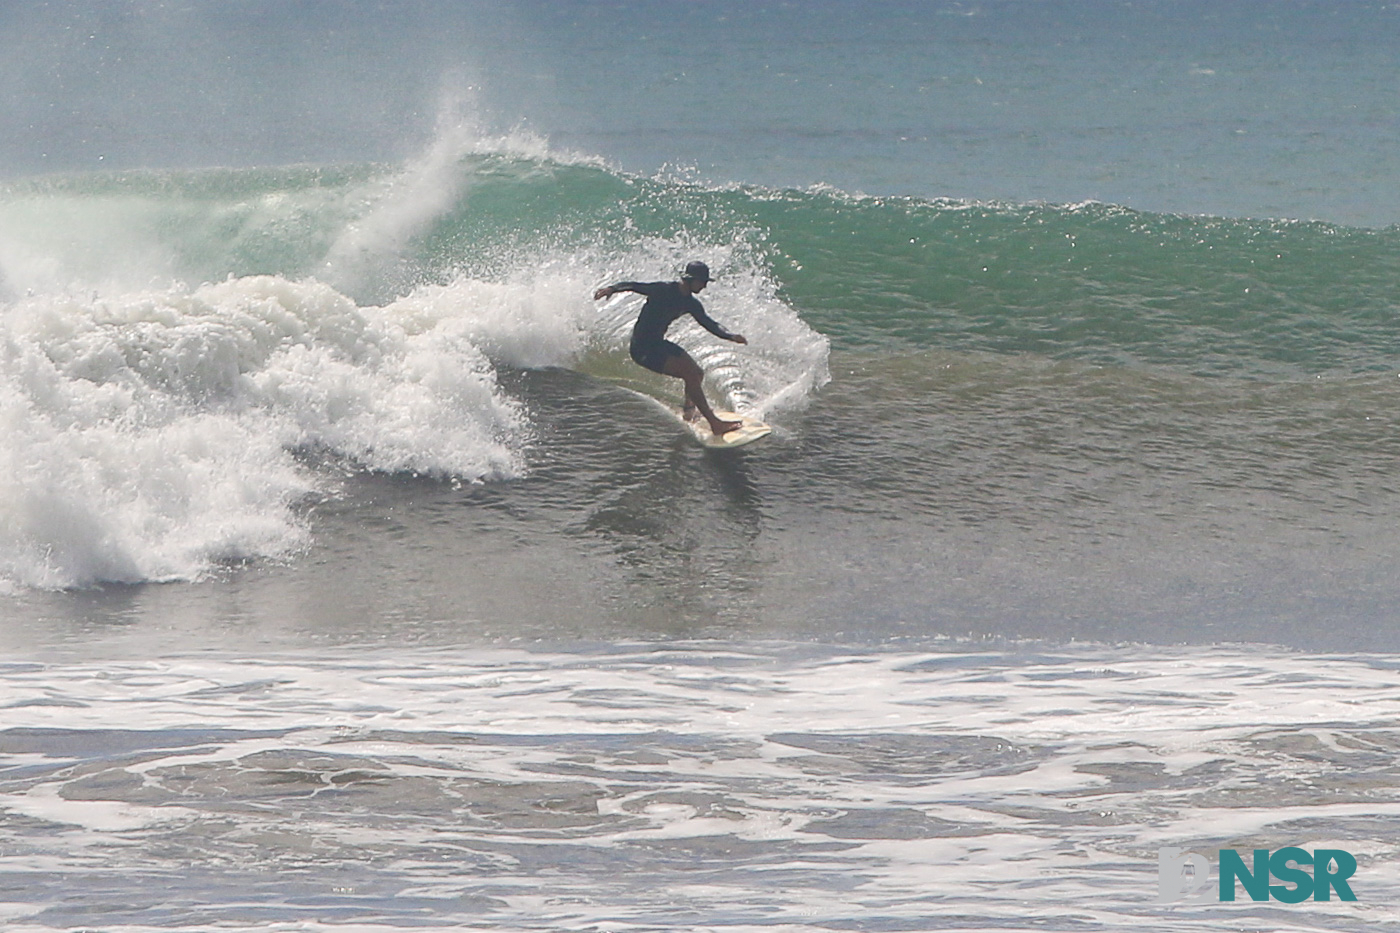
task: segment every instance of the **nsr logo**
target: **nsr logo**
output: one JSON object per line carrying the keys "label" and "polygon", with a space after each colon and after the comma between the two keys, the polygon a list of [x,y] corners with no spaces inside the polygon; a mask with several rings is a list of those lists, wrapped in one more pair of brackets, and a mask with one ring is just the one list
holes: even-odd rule
{"label": "nsr logo", "polygon": [[[1247,866],[1239,853],[1231,849],[1219,850],[1219,875],[1216,891],[1209,888],[1210,865],[1204,856],[1178,848],[1159,848],[1159,902],[1183,901],[1194,903],[1235,901],[1237,881],[1253,901],[1267,901],[1271,898],[1286,903],[1299,903],[1311,898],[1316,901],[1331,901],[1333,890],[1341,901],[1355,901],[1356,897],[1347,881],[1357,870],[1357,860],[1348,852],[1338,849],[1319,849],[1312,853],[1297,847],[1285,847],[1271,853],[1265,849],[1253,849],[1252,868]],[[1270,875],[1280,883],[1270,884]],[[1303,866],[1312,866],[1311,875]]]}

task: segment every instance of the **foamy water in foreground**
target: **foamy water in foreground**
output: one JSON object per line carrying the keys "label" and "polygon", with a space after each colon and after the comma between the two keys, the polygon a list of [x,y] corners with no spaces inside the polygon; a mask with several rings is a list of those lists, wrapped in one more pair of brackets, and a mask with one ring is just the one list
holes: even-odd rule
{"label": "foamy water in foreground", "polygon": [[[149,662],[6,663],[0,671],[0,915],[8,930],[206,928],[259,930],[433,928],[592,930],[1191,930],[1225,924],[1240,930],[1384,929],[1393,921],[1400,803],[1393,761],[1400,734],[1398,659],[1309,656],[1253,649],[1092,649],[1053,652],[960,650],[848,652],[815,646],[686,644],[549,653],[500,649],[373,650],[242,658],[194,655]],[[1356,903],[1180,906],[1157,904],[1157,848],[1279,848],[1344,848],[1357,856]]]}

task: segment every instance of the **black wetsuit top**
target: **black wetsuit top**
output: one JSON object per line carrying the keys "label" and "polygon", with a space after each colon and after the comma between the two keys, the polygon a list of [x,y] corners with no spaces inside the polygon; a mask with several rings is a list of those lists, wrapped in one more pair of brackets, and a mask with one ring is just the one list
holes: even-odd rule
{"label": "black wetsuit top", "polygon": [[670,325],[685,314],[689,314],[704,328],[721,339],[732,339],[732,335],[706,314],[700,301],[693,295],[683,291],[678,282],[624,282],[612,287],[619,291],[629,291],[644,295],[647,299],[638,317],[632,333],[630,351],[632,358],[642,366],[660,373],[668,356],[685,353],[679,346],[664,339]]}

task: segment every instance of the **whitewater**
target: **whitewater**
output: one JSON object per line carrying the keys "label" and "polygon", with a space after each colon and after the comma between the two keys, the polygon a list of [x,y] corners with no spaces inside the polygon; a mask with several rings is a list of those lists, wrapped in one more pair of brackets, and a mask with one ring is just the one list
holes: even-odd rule
{"label": "whitewater", "polygon": [[[1387,98],[1398,18],[1382,4],[1032,3],[747,4],[402,3],[391,18],[360,4],[262,3],[181,8],[137,1],[3,9],[0,133],[0,923],[7,931],[774,930],[1400,930],[1396,906],[1400,504],[1399,151]],[[712,400],[771,422],[773,435],[740,451],[704,451],[660,405],[679,402],[679,386],[627,357],[638,297],[591,298],[602,283],[670,279],[695,258],[715,271],[704,307],[748,345],[726,344],[684,321],[669,334],[702,364]],[[1353,854],[1356,901],[1189,902],[1162,897],[1161,849],[1217,854],[1292,846]]]}

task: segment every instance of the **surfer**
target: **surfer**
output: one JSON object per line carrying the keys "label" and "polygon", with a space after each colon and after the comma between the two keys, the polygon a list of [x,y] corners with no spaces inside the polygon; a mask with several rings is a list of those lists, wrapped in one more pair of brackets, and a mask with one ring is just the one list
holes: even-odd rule
{"label": "surfer", "polygon": [[688,313],[707,330],[719,338],[741,344],[747,344],[746,337],[729,332],[707,315],[695,295],[704,290],[711,278],[706,263],[694,261],[689,263],[678,282],[623,282],[599,288],[593,297],[598,300],[623,291],[638,293],[646,297],[631,336],[630,355],[635,362],[652,371],[681,379],[685,386],[684,418],[694,420],[697,411],[706,418],[714,435],[721,435],[741,427],[741,422],[719,420],[707,401],[702,390],[703,372],[697,363],[679,346],[665,339],[665,334],[671,323]]}

